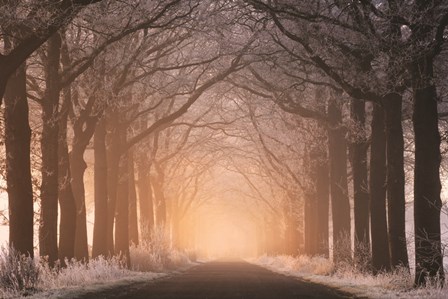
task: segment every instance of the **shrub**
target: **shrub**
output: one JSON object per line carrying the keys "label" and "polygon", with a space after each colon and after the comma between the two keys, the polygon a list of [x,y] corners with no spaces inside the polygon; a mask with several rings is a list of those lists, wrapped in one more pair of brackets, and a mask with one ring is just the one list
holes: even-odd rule
{"label": "shrub", "polygon": [[165,229],[161,228],[156,228],[151,231],[151,237],[150,241],[143,240],[138,246],[132,245],[130,249],[131,261],[131,269],[135,271],[143,271],[147,272],[154,271],[159,272],[165,269],[172,269],[186,264],[190,261],[186,253],[175,250],[170,245],[170,239]]}
{"label": "shrub", "polygon": [[12,247],[6,247],[2,246],[0,250],[0,285],[1,287],[0,292],[2,292],[5,298],[7,293],[27,295],[35,291],[40,277],[40,272],[39,267],[32,258],[21,254]]}
{"label": "shrub", "polygon": [[118,257],[106,258],[102,256],[92,259],[87,263],[75,260],[65,261],[66,267],[53,269],[49,267],[47,263],[41,263],[41,272],[40,287],[44,289],[55,289],[63,287],[88,284],[92,282],[101,282],[118,279],[124,277],[133,275],[132,272],[124,267],[124,261]]}
{"label": "shrub", "polygon": [[152,271],[158,272],[162,271],[164,267],[163,264],[163,258],[159,252],[154,252],[151,242],[143,241],[138,246],[132,245],[130,249],[131,263],[131,269],[135,271],[153,272]]}

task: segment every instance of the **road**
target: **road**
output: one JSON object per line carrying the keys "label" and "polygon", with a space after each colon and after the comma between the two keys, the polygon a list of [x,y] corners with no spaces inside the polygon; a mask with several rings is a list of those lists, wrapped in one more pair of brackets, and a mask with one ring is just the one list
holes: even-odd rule
{"label": "road", "polygon": [[114,298],[141,299],[145,298],[164,299],[275,299],[318,298],[356,298],[352,295],[317,284],[307,282],[294,278],[275,273],[258,266],[242,261],[215,261],[196,266],[180,274],[145,283],[133,284],[127,288],[111,289],[97,293],[90,293],[78,298],[83,299]]}

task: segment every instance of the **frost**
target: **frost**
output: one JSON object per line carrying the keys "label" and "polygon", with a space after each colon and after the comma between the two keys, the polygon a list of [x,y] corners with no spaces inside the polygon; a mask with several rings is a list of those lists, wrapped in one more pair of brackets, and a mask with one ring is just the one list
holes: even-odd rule
{"label": "frost", "polygon": [[162,246],[158,246],[153,243],[151,246],[131,247],[131,255],[134,260],[130,269],[125,268],[122,260],[117,257],[107,259],[101,256],[86,263],[74,260],[66,262],[67,266],[63,268],[50,268],[45,260],[33,259],[24,256],[20,256],[12,249],[3,247],[0,253],[0,298],[15,298],[19,297],[36,298],[67,298],[81,296],[85,294],[123,285],[127,286],[131,284],[144,282],[166,276],[169,271],[187,267],[193,265],[185,254]]}
{"label": "frost", "polygon": [[281,255],[283,256],[267,256],[265,255],[258,258],[247,260],[250,262],[264,267],[276,272],[316,283],[323,284],[355,295],[364,298],[448,298],[448,290],[437,285],[430,284],[426,287],[417,289],[413,289],[413,275],[406,269],[396,269],[396,271],[391,273],[381,273],[375,276],[367,273],[363,273],[357,270],[353,267],[335,267],[331,260],[323,257],[319,257],[300,256],[296,257]]}

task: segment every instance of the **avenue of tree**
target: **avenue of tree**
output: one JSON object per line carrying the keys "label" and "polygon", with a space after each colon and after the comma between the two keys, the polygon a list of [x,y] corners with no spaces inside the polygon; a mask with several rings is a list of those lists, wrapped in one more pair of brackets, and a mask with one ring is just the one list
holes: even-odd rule
{"label": "avenue of tree", "polygon": [[[38,255],[47,257],[50,264],[72,258],[88,262],[91,257],[121,255],[131,264],[129,247],[149,240],[154,228],[169,232],[173,248],[186,249],[195,247],[195,229],[201,208],[215,203],[219,193],[233,192],[239,203],[231,208],[239,215],[243,213],[255,226],[258,254],[322,255],[333,258],[335,263],[352,262],[373,273],[409,266],[409,258],[415,258],[415,286],[425,285],[431,278],[444,281],[442,232],[440,227],[442,177],[445,170],[448,56],[448,2],[441,0],[290,1],[286,0],[169,0],[77,1],[0,0],[0,94],[3,116],[1,123],[3,146],[2,172],[8,195],[9,244],[23,254],[33,257],[38,239]],[[414,236],[407,236],[405,213],[407,203],[413,203]],[[219,189],[224,172],[240,181],[237,190]],[[88,245],[87,217],[92,203],[94,216],[92,248]],[[407,255],[409,242],[414,244],[415,257]],[[93,188],[92,200],[86,193]],[[94,175],[87,179],[90,168]],[[35,223],[39,226],[36,240]]]}

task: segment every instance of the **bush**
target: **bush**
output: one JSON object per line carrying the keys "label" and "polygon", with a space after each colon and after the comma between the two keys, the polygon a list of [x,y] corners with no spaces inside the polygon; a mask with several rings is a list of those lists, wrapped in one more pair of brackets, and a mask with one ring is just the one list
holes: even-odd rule
{"label": "bush", "polygon": [[7,293],[14,294],[27,295],[35,291],[39,282],[40,274],[39,267],[32,258],[21,254],[12,247],[6,247],[2,246],[0,250],[0,284],[1,288],[0,291],[5,298]]}
{"label": "bush", "polygon": [[189,263],[189,259],[186,253],[181,252],[171,248],[170,243],[170,239],[165,229],[161,228],[156,228],[151,231],[151,240],[143,240],[138,246],[132,245],[130,249],[131,261],[131,270],[138,271],[150,272],[154,271],[159,272],[165,269],[172,269]]}
{"label": "bush", "polygon": [[152,232],[151,242],[144,242],[139,246],[132,246],[130,250],[131,258],[131,268],[127,269],[123,260],[119,257],[106,258],[102,256],[91,260],[87,263],[74,260],[66,260],[63,267],[50,267],[45,259],[38,258],[34,259],[19,254],[14,248],[2,247],[0,251],[0,298],[15,298],[29,295],[38,291],[52,290],[81,285],[88,285],[93,283],[113,281],[119,279],[141,275],[139,272],[160,272],[167,269],[171,269],[188,264],[189,260],[187,253],[178,251],[171,248],[168,236],[164,230],[158,229]]}
{"label": "bush", "polygon": [[158,257],[162,265],[162,267],[168,265],[169,261],[169,257],[171,249],[170,242],[170,238],[167,231],[164,227],[157,227],[159,228],[154,228],[151,232],[150,248],[153,254]]}
{"label": "bush", "polygon": [[50,268],[47,263],[41,263],[41,276],[39,287],[43,289],[57,289],[62,287],[82,285],[88,284],[94,282],[101,282],[118,279],[123,277],[135,275],[132,272],[124,267],[125,264],[123,260],[118,257],[106,258],[102,256],[92,259],[87,263],[75,260],[65,261],[66,267],[60,268]]}
{"label": "bush", "polygon": [[163,264],[163,253],[162,255],[158,252],[154,251],[151,243],[146,241],[142,241],[138,246],[132,245],[130,249],[131,263],[131,269],[135,271],[151,272],[153,271],[158,272],[162,271],[164,267]]}

